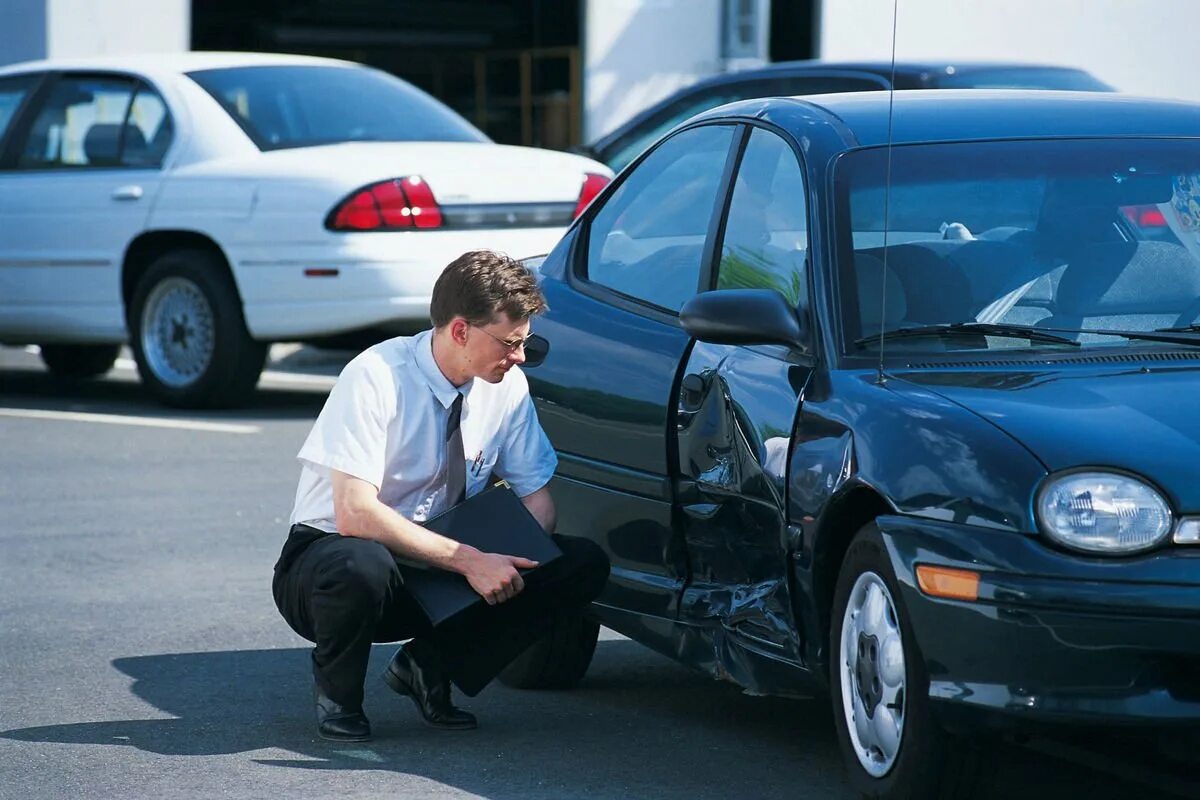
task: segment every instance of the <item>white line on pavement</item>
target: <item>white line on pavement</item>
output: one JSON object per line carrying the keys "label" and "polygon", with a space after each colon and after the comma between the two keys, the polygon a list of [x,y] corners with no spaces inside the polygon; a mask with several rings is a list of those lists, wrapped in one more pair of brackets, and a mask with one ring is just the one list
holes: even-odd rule
{"label": "white line on pavement", "polygon": [[182,420],[135,416],[81,412],[70,412],[35,409],[0,408],[0,417],[6,417],[70,421],[166,428],[237,434],[256,434],[261,430],[258,426],[190,420]]}

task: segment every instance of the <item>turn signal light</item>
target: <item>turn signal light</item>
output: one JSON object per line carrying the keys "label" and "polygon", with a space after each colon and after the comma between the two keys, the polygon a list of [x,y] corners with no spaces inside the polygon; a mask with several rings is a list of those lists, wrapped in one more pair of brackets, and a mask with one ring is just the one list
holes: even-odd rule
{"label": "turn signal light", "polygon": [[979,573],[973,571],[929,565],[917,565],[916,570],[919,588],[927,595],[951,599],[974,601],[978,599],[980,578]]}
{"label": "turn signal light", "polygon": [[357,190],[337,205],[327,216],[326,228],[337,231],[363,231],[421,229],[441,228],[444,223],[442,212],[428,184],[419,176],[409,176],[375,183]]}
{"label": "turn signal light", "polygon": [[611,180],[603,175],[586,172],[583,183],[576,207],[573,214],[572,219],[577,218],[587,207],[590,203]]}

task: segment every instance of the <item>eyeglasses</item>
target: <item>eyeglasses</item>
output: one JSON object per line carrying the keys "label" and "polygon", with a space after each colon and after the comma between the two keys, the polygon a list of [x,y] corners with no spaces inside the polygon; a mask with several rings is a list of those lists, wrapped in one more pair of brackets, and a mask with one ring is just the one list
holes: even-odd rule
{"label": "eyeglasses", "polygon": [[504,347],[509,352],[513,352],[526,346],[533,337],[533,333],[525,337],[514,340],[507,340],[499,338],[480,326],[473,326],[480,330]]}

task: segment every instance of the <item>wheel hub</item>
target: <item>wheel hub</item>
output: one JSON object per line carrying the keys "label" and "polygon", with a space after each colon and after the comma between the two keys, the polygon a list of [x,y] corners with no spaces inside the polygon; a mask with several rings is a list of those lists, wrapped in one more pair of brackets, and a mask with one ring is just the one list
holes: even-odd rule
{"label": "wheel hub", "polygon": [[860,631],[857,644],[858,657],[855,672],[857,690],[865,708],[868,718],[873,719],[876,707],[880,704],[883,694],[879,669],[880,653],[880,643],[876,636]]}
{"label": "wheel hub", "polygon": [[195,282],[180,276],[171,276],[160,281],[149,294],[142,309],[140,339],[147,366],[156,379],[170,387],[181,388],[196,382],[210,366],[216,346],[215,317],[208,298]]}

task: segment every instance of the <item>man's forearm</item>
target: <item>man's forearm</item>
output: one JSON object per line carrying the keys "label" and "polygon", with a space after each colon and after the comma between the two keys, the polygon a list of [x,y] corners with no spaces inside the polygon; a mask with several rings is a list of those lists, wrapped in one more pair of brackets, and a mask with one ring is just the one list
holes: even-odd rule
{"label": "man's forearm", "polygon": [[479,553],[476,549],[431,531],[407,519],[380,501],[374,500],[346,510],[337,520],[339,532],[346,535],[378,541],[399,557],[460,573],[464,571],[465,562],[474,554]]}

